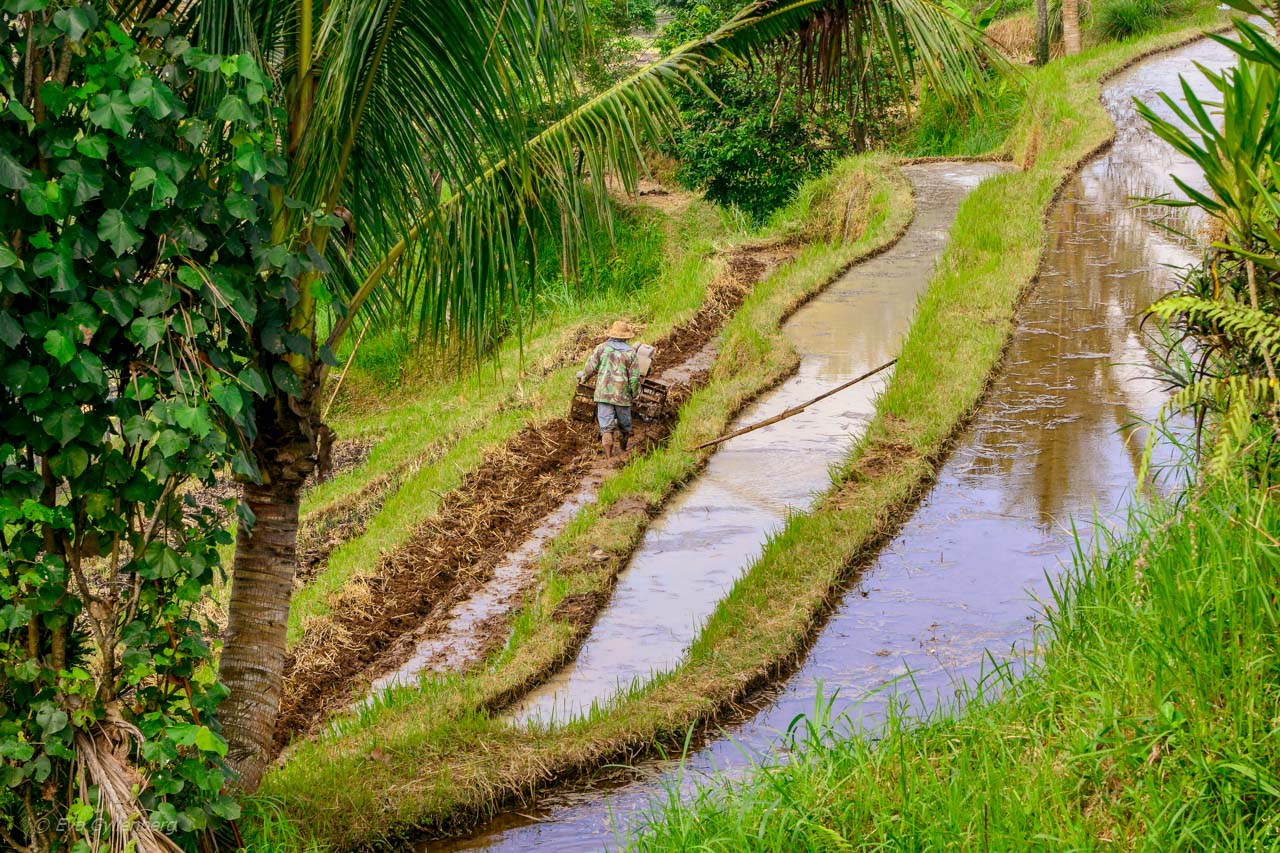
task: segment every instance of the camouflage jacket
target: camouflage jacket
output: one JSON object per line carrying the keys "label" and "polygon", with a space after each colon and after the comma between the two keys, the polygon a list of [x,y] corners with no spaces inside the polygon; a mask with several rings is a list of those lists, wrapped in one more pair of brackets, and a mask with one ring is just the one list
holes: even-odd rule
{"label": "camouflage jacket", "polygon": [[582,373],[584,381],[590,380],[593,375],[597,375],[594,396],[596,402],[627,406],[632,405],[639,390],[640,376],[637,352],[629,345],[620,339],[610,339],[595,348],[588,360]]}

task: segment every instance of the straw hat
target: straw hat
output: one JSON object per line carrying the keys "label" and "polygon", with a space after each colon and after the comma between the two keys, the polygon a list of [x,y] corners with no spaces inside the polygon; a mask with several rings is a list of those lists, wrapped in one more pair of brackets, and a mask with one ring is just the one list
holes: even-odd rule
{"label": "straw hat", "polygon": [[609,328],[607,332],[607,337],[627,340],[635,336],[635,332],[631,325],[624,320],[616,320]]}

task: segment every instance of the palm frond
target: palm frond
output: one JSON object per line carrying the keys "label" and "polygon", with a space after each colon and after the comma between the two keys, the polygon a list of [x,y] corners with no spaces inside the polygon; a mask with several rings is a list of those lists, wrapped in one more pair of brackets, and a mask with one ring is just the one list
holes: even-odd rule
{"label": "palm frond", "polygon": [[[982,69],[1002,62],[973,28],[930,0],[765,0],[752,4],[710,35],[686,44],[559,117],[518,145],[486,149],[503,155],[459,178],[477,164],[474,152],[463,152],[438,204],[417,204],[418,216],[393,242],[363,241],[354,263],[342,271],[348,312],[336,325],[329,341],[335,345],[349,327],[355,314],[370,301],[390,313],[406,305],[416,306],[423,333],[480,342],[493,334],[496,320],[517,298],[524,232],[535,211],[560,220],[567,252],[572,253],[583,213],[593,206],[599,213],[607,210],[605,175],[632,191],[643,164],[643,146],[662,139],[680,120],[673,94],[679,86],[700,86],[703,72],[717,62],[747,63],[764,48],[789,40],[811,55],[815,75],[834,72],[833,52],[849,45],[847,33],[854,21],[901,60],[904,77],[918,72],[946,97],[962,97],[979,81]],[[429,159],[454,149],[445,141],[427,137],[424,149]],[[372,135],[385,115],[373,111],[366,119]],[[407,156],[413,142],[406,133],[399,157]],[[383,169],[398,161],[389,151],[378,165]]]}

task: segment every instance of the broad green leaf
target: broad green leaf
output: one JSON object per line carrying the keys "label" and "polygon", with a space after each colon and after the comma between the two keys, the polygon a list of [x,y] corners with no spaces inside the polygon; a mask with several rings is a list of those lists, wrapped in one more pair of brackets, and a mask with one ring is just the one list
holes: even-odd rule
{"label": "broad green leaf", "polygon": [[190,437],[184,433],[170,429],[165,429],[160,432],[155,441],[162,454],[167,457],[173,457],[190,447]]}
{"label": "broad green leaf", "polygon": [[153,118],[162,119],[174,112],[174,101],[172,93],[161,83],[150,77],[144,77],[133,81],[130,86],[128,97],[131,104],[138,107],[144,107],[149,110]]}
{"label": "broad green leaf", "polygon": [[212,387],[209,392],[215,403],[232,418],[238,418],[243,408],[244,400],[239,388],[230,384],[220,384]]}
{"label": "broad green leaf", "polygon": [[148,579],[167,578],[177,575],[181,570],[181,563],[176,552],[170,547],[160,542],[152,542],[145,550],[144,559],[147,569],[139,573]]}
{"label": "broad green leaf", "polygon": [[0,311],[0,339],[11,348],[16,348],[21,341],[25,334],[20,325],[7,311]]}
{"label": "broad green leaf", "polygon": [[[25,605],[18,604],[16,605],[6,605],[0,609],[0,631],[7,632],[24,626],[30,622],[31,612]],[[6,751],[5,746],[14,742],[0,742],[0,758],[13,758],[19,757]],[[26,760],[24,757],[18,760]]]}
{"label": "broad green leaf", "polygon": [[77,477],[87,469],[90,459],[88,452],[83,448],[77,445],[72,445],[64,449],[59,453],[49,458],[50,468],[55,475],[62,478],[71,479]]}
{"label": "broad green leaf", "polygon": [[8,245],[0,244],[0,269],[4,269],[17,266],[20,270],[23,265],[16,254]]}
{"label": "broad green leaf", "polygon": [[17,99],[8,101],[7,111],[25,125],[29,133],[34,129],[35,123],[33,114],[21,103]]}
{"label": "broad green leaf", "polygon": [[253,176],[254,180],[260,180],[266,175],[268,168],[266,158],[261,148],[255,144],[248,143],[238,147],[235,159],[236,164]]}
{"label": "broad green leaf", "polygon": [[175,420],[178,425],[188,430],[198,438],[203,439],[211,431],[212,427],[206,410],[199,406],[179,406],[175,414]]}
{"label": "broad green leaf", "polygon": [[76,345],[70,336],[58,329],[52,329],[45,336],[43,347],[46,352],[57,360],[63,367],[70,362],[76,353]]}
{"label": "broad green leaf", "polygon": [[29,185],[30,170],[22,166],[7,152],[0,150],[0,186],[13,190],[22,190]]}
{"label": "broad green leaf", "polygon": [[70,364],[72,372],[80,382],[102,389],[106,387],[106,377],[101,360],[96,354],[88,350],[80,350]]}
{"label": "broad green leaf", "polygon": [[302,391],[298,377],[287,363],[277,362],[272,368],[272,378],[277,387],[290,396],[299,397]]}
{"label": "broad green leaf", "polygon": [[228,747],[225,741],[207,727],[201,726],[197,732],[194,739],[195,746],[203,752],[213,752],[223,757],[227,754]]}
{"label": "broad green leaf", "polygon": [[93,302],[99,306],[102,310],[123,326],[134,315],[134,307],[126,297],[115,290],[102,289],[95,292],[93,296]]}
{"label": "broad green leaf", "polygon": [[147,317],[135,319],[130,325],[130,334],[137,344],[144,349],[150,349],[158,344],[164,337],[166,324],[162,317]]}
{"label": "broad green leaf", "polygon": [[130,103],[125,93],[117,91],[106,94],[99,94],[94,97],[89,115],[92,122],[102,128],[113,131],[122,136],[127,136],[133,127],[135,107]]}
{"label": "broad green leaf", "polygon": [[91,162],[86,164],[79,161],[71,160],[64,163],[60,168],[65,176],[64,180],[68,185],[73,197],[73,202],[77,207],[99,196],[104,186],[104,174],[102,168],[96,163]]}
{"label": "broad green leaf", "polygon": [[42,427],[45,432],[62,444],[66,444],[75,439],[84,424],[84,416],[80,409],[74,406],[67,406],[57,411],[42,422]]}
{"label": "broad green leaf", "polygon": [[132,175],[130,187],[131,192],[135,192],[141,189],[152,186],[156,180],[156,171],[147,165],[136,170]]}
{"label": "broad green leaf", "polygon": [[112,209],[105,212],[99,220],[97,231],[97,235],[100,239],[109,241],[116,256],[120,256],[128,252],[141,242],[142,236],[120,209]]}
{"label": "broad green leaf", "polygon": [[268,390],[262,375],[257,368],[247,367],[240,372],[238,378],[241,383],[254,392],[256,396],[262,398],[267,396]]}
{"label": "broad green leaf", "polygon": [[95,134],[83,137],[77,141],[76,148],[83,156],[98,160],[106,160],[109,155],[109,143],[106,137]]}
{"label": "broad green leaf", "polygon": [[64,247],[60,246],[57,250],[38,254],[33,261],[32,270],[37,276],[52,279],[54,283],[52,290],[55,293],[72,291],[79,283],[74,271],[74,263],[69,251]]}
{"label": "broad green leaf", "polygon": [[197,49],[192,49],[185,54],[183,58],[187,65],[200,71],[208,73],[217,70],[221,64],[221,58],[215,55],[205,53]]}
{"label": "broad green leaf", "polygon": [[97,14],[90,5],[80,5],[62,9],[55,13],[52,20],[55,27],[66,33],[71,42],[79,42],[97,23]]}
{"label": "broad green leaf", "polygon": [[254,116],[252,112],[242,99],[235,95],[228,94],[221,101],[216,112],[216,116],[220,121],[233,122],[239,121],[251,124],[254,122]]}

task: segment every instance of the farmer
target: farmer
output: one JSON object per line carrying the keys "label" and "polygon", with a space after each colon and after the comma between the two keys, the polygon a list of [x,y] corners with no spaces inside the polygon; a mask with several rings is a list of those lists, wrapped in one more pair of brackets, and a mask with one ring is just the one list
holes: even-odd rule
{"label": "farmer", "polygon": [[640,371],[637,351],[626,342],[635,336],[635,332],[626,321],[618,320],[607,331],[608,339],[595,348],[582,371],[576,374],[580,382],[588,381],[593,375],[597,375],[594,396],[603,451],[607,458],[612,456],[618,430],[621,430],[620,449],[626,450],[631,430],[631,408],[639,391]]}

